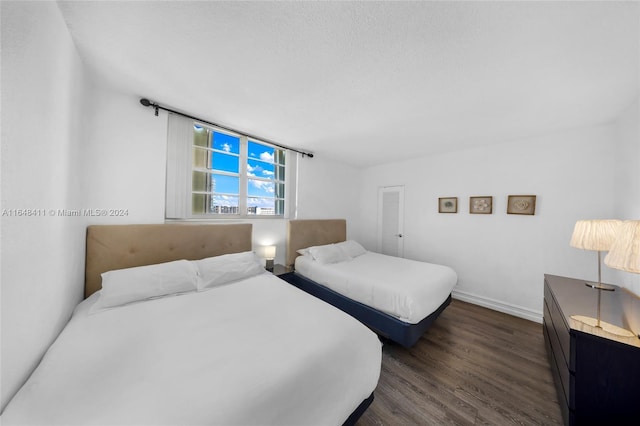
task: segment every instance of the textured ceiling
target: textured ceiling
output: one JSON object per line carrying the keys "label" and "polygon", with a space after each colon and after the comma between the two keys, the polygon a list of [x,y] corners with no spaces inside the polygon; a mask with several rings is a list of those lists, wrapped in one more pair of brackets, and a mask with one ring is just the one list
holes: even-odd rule
{"label": "textured ceiling", "polygon": [[83,60],[96,79],[120,91],[147,98],[206,119],[357,166],[368,166],[429,154],[503,142],[570,128],[610,122],[639,95],[640,4],[636,2],[141,2],[57,2]]}

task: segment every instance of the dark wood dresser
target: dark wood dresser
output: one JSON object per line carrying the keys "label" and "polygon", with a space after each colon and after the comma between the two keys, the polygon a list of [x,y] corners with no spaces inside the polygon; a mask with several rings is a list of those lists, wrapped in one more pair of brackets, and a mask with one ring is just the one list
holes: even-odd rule
{"label": "dark wood dresser", "polygon": [[633,332],[636,336],[620,337],[603,331],[571,317],[579,316],[596,318],[597,291],[585,285],[586,281],[551,275],[544,275],[544,337],[565,423],[571,425],[640,425],[640,340],[637,336],[640,331],[640,299],[632,293],[617,286],[614,291],[601,291],[601,320]]}

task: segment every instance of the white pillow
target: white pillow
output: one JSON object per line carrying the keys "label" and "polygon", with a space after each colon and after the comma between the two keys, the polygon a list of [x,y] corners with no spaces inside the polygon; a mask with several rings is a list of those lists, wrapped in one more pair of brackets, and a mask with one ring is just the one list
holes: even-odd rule
{"label": "white pillow", "polygon": [[353,240],[348,240],[335,245],[340,248],[345,254],[351,258],[355,258],[364,254],[368,251],[357,242]]}
{"label": "white pillow", "polygon": [[96,303],[95,309],[118,306],[137,301],[168,295],[193,291],[197,289],[198,276],[197,267],[187,260],[179,260],[165,263],[109,271],[102,274],[102,290],[99,299]]}
{"label": "white pillow", "polygon": [[199,291],[247,278],[265,272],[261,259],[252,252],[235,253],[208,258],[192,262],[196,265],[199,272],[198,287]]}
{"label": "white pillow", "polygon": [[317,262],[324,264],[335,263],[351,259],[347,255],[334,244],[327,245],[310,247],[309,252]]}
{"label": "white pillow", "polygon": [[305,249],[300,249],[296,251],[299,254],[305,256],[311,256],[311,255],[308,248],[303,248]]}

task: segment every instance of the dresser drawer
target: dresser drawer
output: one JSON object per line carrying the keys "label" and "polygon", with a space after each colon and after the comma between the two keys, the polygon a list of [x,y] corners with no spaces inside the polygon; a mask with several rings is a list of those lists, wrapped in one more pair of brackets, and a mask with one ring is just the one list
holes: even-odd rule
{"label": "dresser drawer", "polygon": [[569,329],[553,295],[545,281],[544,296],[545,304],[546,304],[545,308],[549,311],[544,313],[550,317],[549,325],[553,327],[555,331],[557,339],[561,349],[563,359],[569,370],[572,370],[572,366],[570,362],[571,358],[571,343]]}
{"label": "dresser drawer", "polygon": [[560,343],[555,329],[549,318],[551,318],[547,304],[547,300],[544,301],[544,318],[543,322],[545,335],[548,338],[551,351],[550,361],[556,364],[551,366],[554,371],[554,375],[559,376],[562,391],[565,400],[564,403],[567,407],[571,407],[570,392],[571,380],[571,376],[567,362],[563,355]]}

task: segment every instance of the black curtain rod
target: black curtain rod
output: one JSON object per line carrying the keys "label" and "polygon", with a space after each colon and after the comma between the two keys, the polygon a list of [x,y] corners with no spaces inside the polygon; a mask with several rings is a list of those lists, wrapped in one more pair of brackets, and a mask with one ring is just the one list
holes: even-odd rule
{"label": "black curtain rod", "polygon": [[158,116],[158,110],[163,110],[172,113],[204,123],[229,131],[243,135],[256,140],[266,142],[277,147],[299,153],[304,157],[314,158],[314,154],[312,153],[302,151],[276,143],[275,142],[228,127],[217,124],[194,116],[159,105],[158,103],[152,102],[145,98],[141,98],[140,103],[146,107],[153,107],[155,111],[155,115]]}

